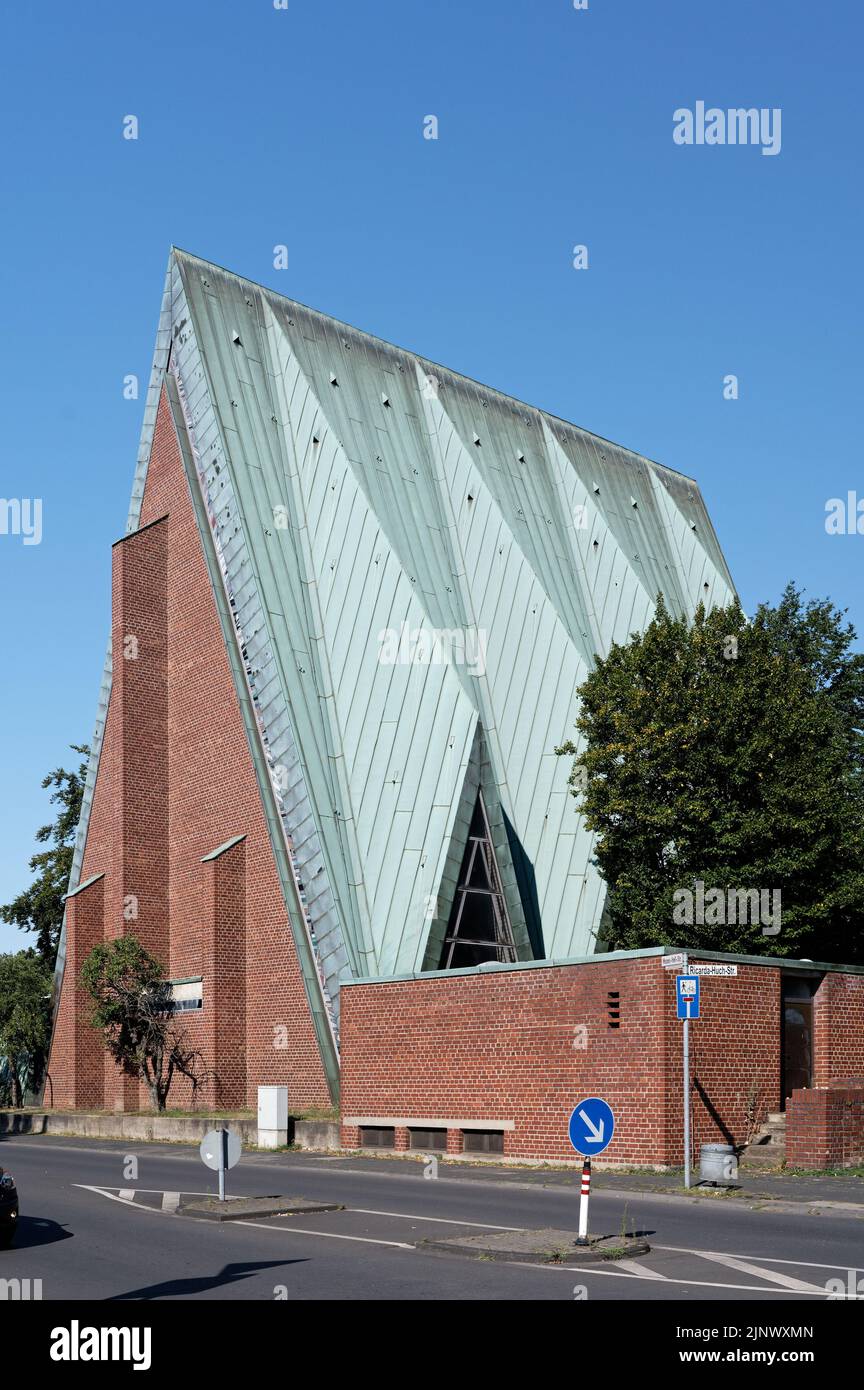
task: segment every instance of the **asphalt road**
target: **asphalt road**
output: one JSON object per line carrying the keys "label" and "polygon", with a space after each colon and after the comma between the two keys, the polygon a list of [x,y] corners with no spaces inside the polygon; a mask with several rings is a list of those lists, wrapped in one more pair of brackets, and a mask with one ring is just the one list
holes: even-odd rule
{"label": "asphalt road", "polygon": [[414,1243],[426,1237],[502,1228],[576,1227],[579,1173],[570,1180],[511,1170],[440,1168],[438,1178],[425,1178],[423,1162],[368,1161],[302,1154],[246,1155],[229,1176],[229,1192],[238,1195],[287,1194],[343,1203],[346,1210],[217,1225],[174,1214],[179,1193],[214,1193],[216,1175],[204,1168],[195,1149],[21,1136],[0,1139],[0,1162],[16,1176],[22,1207],[16,1246],[0,1253],[0,1279],[40,1279],[43,1300],[157,1300],[172,1299],[291,1300],[604,1300],[793,1302],[801,1306],[828,1299],[828,1280],[840,1279],[848,1289],[864,1278],[864,1221],[854,1218],[680,1198],[653,1193],[596,1192],[590,1201],[592,1234],[644,1233],[653,1248],[647,1257],[596,1266],[524,1266],[417,1251]]}

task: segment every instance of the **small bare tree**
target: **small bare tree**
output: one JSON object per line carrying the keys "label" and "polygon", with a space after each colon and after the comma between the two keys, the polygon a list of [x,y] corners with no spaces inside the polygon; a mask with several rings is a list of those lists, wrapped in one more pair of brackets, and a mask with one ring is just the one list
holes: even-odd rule
{"label": "small bare tree", "polygon": [[212,1074],[205,1069],[201,1053],[189,1041],[187,1033],[174,1020],[170,987],[164,979],[162,967],[135,937],[127,935],[96,946],[85,961],[80,978],[93,1001],[92,1023],[104,1034],[106,1048],[125,1074],[145,1081],[156,1111],[164,1111],[173,1080],[178,1073],[190,1081],[195,1096]]}

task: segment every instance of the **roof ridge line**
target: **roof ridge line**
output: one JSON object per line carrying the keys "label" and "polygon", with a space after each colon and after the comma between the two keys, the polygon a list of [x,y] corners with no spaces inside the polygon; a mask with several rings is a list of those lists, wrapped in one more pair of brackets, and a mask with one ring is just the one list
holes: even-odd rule
{"label": "roof ridge line", "polygon": [[182,257],[218,271],[243,284],[249,285],[264,293],[351,331],[395,351],[403,353],[516,405],[576,430],[613,448],[620,450],[645,463],[699,486],[696,478],[584,427],[553,412],[532,404],[433,359],[415,350],[402,346],[282,293],[260,282],[239,274],[218,263],[206,259],[172,244],[170,250],[172,255]]}

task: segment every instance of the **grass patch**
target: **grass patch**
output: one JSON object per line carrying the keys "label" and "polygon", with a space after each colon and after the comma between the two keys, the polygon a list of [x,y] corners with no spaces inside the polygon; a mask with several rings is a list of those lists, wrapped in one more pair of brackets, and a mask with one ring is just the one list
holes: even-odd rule
{"label": "grass patch", "polygon": [[854,1165],[850,1167],[822,1169],[810,1169],[794,1167],[785,1167],[784,1175],[805,1177],[856,1178],[864,1178],[864,1165]]}

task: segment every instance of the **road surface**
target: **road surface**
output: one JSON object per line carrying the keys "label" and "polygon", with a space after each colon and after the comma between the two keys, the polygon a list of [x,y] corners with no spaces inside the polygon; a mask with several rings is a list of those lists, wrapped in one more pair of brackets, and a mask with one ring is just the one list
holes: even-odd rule
{"label": "road surface", "polygon": [[245,1155],[229,1176],[229,1193],[240,1195],[286,1194],[342,1203],[346,1210],[216,1225],[176,1214],[181,1194],[214,1193],[217,1176],[202,1165],[196,1149],[14,1135],[0,1140],[0,1163],[14,1173],[20,1192],[21,1220],[16,1246],[0,1255],[0,1279],[40,1280],[43,1300],[523,1300],[792,1301],[800,1305],[826,1301],[837,1280],[864,1295],[864,1222],[853,1218],[748,1206],[736,1201],[687,1200],[655,1193],[594,1192],[590,1227],[593,1234],[643,1233],[652,1247],[648,1257],[591,1266],[525,1266],[418,1251],[416,1242],[426,1237],[499,1229],[577,1226],[579,1175],[439,1165],[437,1178],[423,1176],[428,1166],[415,1160],[367,1160],[302,1153]]}

